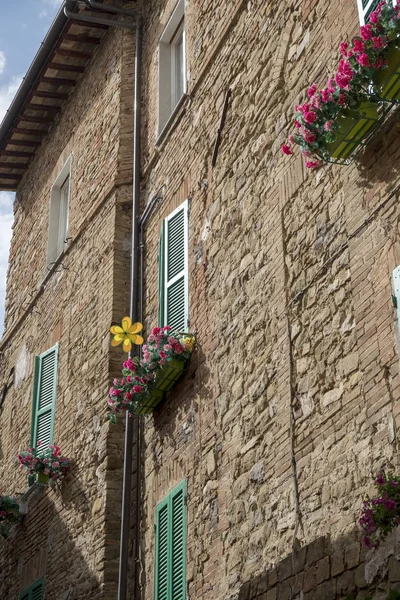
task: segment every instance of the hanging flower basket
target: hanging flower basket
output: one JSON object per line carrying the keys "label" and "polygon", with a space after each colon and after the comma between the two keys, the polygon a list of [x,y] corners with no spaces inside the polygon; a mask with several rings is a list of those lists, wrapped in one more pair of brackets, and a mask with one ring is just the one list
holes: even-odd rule
{"label": "hanging flower basket", "polygon": [[143,347],[143,358],[130,358],[124,362],[122,371],[123,375],[122,379],[115,379],[109,391],[108,404],[112,411],[109,415],[110,421],[115,423],[117,413],[127,412],[131,415],[143,415],[151,413],[162,401],[167,393],[177,384],[188,364],[195,344],[195,338],[192,334],[173,332],[171,327],[166,326],[162,328],[156,327],[152,331]]}
{"label": "hanging flower basket", "polygon": [[384,69],[377,72],[374,81],[377,94],[381,100],[393,102],[400,102],[400,53],[399,42],[397,41],[389,44],[385,58],[387,61],[387,68]]}
{"label": "hanging flower basket", "polygon": [[42,446],[42,442],[38,441],[37,448],[31,448],[26,452],[22,452],[18,454],[18,459],[20,464],[20,468],[28,469],[30,477],[35,478],[37,484],[43,486],[48,486],[50,481],[58,481],[63,479],[70,472],[70,460],[62,455],[59,447],[55,445],[50,445],[46,448]]}
{"label": "hanging flower basket", "polygon": [[339,162],[346,161],[362,143],[365,138],[370,134],[378,122],[378,104],[370,102],[364,102],[359,105],[358,109],[354,110],[344,110],[337,118],[336,122],[338,126],[336,133],[336,139],[334,142],[327,144],[327,148],[333,162]]}
{"label": "hanging flower basket", "polygon": [[137,408],[134,412],[134,414],[149,414],[161,403],[165,396],[166,392],[170,391],[178,382],[182,375],[186,365],[186,361],[177,359],[172,359],[164,367],[159,367],[155,373],[155,378],[153,387],[149,388],[148,392],[142,401],[138,404]]}

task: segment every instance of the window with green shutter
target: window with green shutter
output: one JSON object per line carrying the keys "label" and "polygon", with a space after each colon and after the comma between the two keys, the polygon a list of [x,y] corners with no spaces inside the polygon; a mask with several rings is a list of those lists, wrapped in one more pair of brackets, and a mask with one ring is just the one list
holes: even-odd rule
{"label": "window with green shutter", "polygon": [[189,301],[188,278],[188,214],[189,204],[188,199],[163,221],[159,252],[159,326],[169,325],[176,331],[188,332],[189,324]]}
{"label": "window with green shutter", "polygon": [[155,571],[155,600],[186,600],[186,481],[183,481],[156,507],[156,548]]}
{"label": "window with green shutter", "polygon": [[42,441],[42,447],[44,448],[53,443],[57,374],[58,352],[58,343],[57,345],[35,358],[35,372],[32,413],[31,434],[31,446],[36,447],[38,441]]}
{"label": "window with green shutter", "polygon": [[36,581],[26,590],[19,595],[19,600],[44,600],[44,577]]}

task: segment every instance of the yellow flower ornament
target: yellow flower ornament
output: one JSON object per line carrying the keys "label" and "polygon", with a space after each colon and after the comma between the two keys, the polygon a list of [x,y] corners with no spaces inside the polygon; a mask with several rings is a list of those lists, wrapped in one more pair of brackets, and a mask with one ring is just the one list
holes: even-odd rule
{"label": "yellow flower ornament", "polygon": [[138,345],[143,344],[144,340],[142,336],[137,334],[142,330],[143,326],[140,322],[132,324],[131,318],[125,316],[122,320],[121,326],[116,325],[111,327],[110,332],[115,336],[111,342],[111,346],[119,346],[122,342],[123,351],[127,353],[131,351],[132,343]]}
{"label": "yellow flower ornament", "polygon": [[192,352],[195,344],[195,337],[193,336],[185,336],[182,340],[183,343],[187,346],[188,346],[189,351]]}

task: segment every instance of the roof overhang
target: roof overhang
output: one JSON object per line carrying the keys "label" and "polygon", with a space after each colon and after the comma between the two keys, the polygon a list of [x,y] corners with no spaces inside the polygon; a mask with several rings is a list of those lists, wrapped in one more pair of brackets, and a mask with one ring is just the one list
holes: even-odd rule
{"label": "roof overhang", "polygon": [[[15,191],[42,141],[62,109],[63,102],[67,99],[91,59],[94,50],[100,43],[109,26],[102,24],[77,22],[68,18],[61,7],[50,28],[17,92],[15,97],[0,126],[0,190]],[[79,12],[77,0],[70,0],[69,4],[74,12]]]}

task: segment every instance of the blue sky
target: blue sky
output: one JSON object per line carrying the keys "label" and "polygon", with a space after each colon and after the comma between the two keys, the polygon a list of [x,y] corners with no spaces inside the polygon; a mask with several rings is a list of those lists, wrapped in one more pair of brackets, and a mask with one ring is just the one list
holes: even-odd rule
{"label": "blue sky", "polygon": [[[0,120],[1,122],[21,82],[49,28],[55,15],[62,4],[62,0],[12,0],[8,2],[2,0],[0,10]],[[0,191],[0,337],[3,331],[6,278],[13,217],[12,205],[13,201],[13,194]]]}

